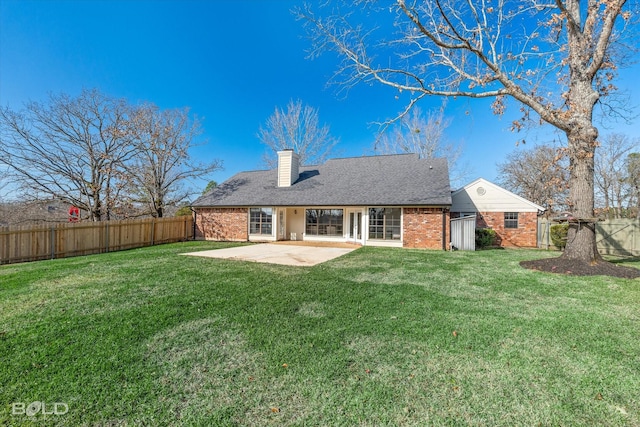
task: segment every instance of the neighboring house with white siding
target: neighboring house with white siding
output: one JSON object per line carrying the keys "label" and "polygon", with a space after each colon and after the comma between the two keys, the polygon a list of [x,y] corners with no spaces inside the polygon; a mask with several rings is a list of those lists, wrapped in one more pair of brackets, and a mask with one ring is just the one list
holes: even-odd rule
{"label": "neighboring house with white siding", "polygon": [[481,228],[491,228],[497,232],[497,244],[504,247],[537,247],[537,216],[544,211],[544,207],[540,206],[480,177],[452,194],[451,219],[471,215],[476,215],[476,227]]}

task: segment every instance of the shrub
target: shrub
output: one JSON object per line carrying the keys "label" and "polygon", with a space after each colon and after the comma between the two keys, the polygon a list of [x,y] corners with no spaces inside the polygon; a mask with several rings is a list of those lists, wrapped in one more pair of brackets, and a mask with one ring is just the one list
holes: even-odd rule
{"label": "shrub", "polygon": [[177,210],[175,216],[191,216],[192,214],[191,208],[188,206],[183,206]]}
{"label": "shrub", "polygon": [[552,241],[553,245],[563,250],[565,249],[567,238],[568,230],[569,226],[567,222],[563,224],[557,224],[550,227],[550,237]]}
{"label": "shrub", "polygon": [[493,245],[496,239],[496,233],[493,229],[487,228],[477,228],[475,231],[475,244],[477,249],[481,249],[489,247]]}

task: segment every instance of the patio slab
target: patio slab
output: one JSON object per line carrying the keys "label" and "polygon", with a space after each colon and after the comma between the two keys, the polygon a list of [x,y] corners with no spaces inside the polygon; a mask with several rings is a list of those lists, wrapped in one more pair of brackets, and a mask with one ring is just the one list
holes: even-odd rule
{"label": "patio slab", "polygon": [[338,257],[346,254],[358,248],[359,246],[352,245],[352,247],[336,247],[300,245],[287,244],[289,245],[267,243],[265,244],[259,244],[212,250],[187,253],[181,255],[227,259],[268,263],[296,266],[312,266]]}

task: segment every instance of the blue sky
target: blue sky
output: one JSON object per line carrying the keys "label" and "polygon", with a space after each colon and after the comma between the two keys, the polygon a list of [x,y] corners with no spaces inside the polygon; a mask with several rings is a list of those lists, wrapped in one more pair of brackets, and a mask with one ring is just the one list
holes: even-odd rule
{"label": "blue sky", "polygon": [[[82,0],[70,1],[48,0],[0,0],[0,105],[18,109],[28,100],[45,101],[49,93],[77,94],[84,88],[97,88],[107,95],[126,98],[131,102],[151,101],[162,108],[190,107],[192,112],[203,119],[205,145],[198,147],[193,154],[200,160],[222,159],[225,168],[211,177],[220,183],[241,170],[262,169],[261,159],[264,149],[255,134],[277,107],[284,107],[290,99],[298,99],[319,110],[320,121],[330,126],[332,134],[340,139],[335,157],[370,155],[377,128],[371,123],[392,117],[405,106],[393,90],[384,87],[361,85],[344,95],[326,84],[339,62],[330,53],[312,61],[305,57],[309,46],[300,23],[289,12],[299,1],[251,0]],[[523,148],[515,145],[516,140],[527,139],[527,147],[553,138],[548,127],[518,135],[508,131],[510,116],[499,118],[491,114],[488,100],[457,100],[448,102],[446,114],[453,121],[446,135],[450,141],[464,146],[463,160],[472,170],[469,181],[481,176],[490,180],[497,179],[496,163],[503,161],[508,153]],[[622,71],[619,86],[628,91],[634,105],[640,98],[639,89],[632,84],[640,68],[636,66]],[[616,130],[640,138],[638,120],[631,125],[616,124]],[[422,111],[439,107],[441,100],[433,99],[421,104]],[[515,103],[510,103],[512,114],[518,112]]]}

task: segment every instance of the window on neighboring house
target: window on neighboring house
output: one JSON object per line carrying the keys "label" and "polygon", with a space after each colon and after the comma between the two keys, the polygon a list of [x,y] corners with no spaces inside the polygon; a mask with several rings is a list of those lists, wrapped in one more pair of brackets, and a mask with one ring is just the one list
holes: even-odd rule
{"label": "window on neighboring house", "polygon": [[369,239],[395,240],[401,240],[401,208],[369,208]]}
{"label": "window on neighboring house", "polygon": [[504,227],[507,228],[518,228],[518,213],[516,212],[505,212],[504,215]]}
{"label": "window on neighboring house", "polygon": [[250,208],[250,234],[268,235],[272,235],[273,213],[273,208]]}
{"label": "window on neighboring house", "polygon": [[343,236],[343,209],[306,209],[306,224],[305,231],[307,235],[316,236]]}

